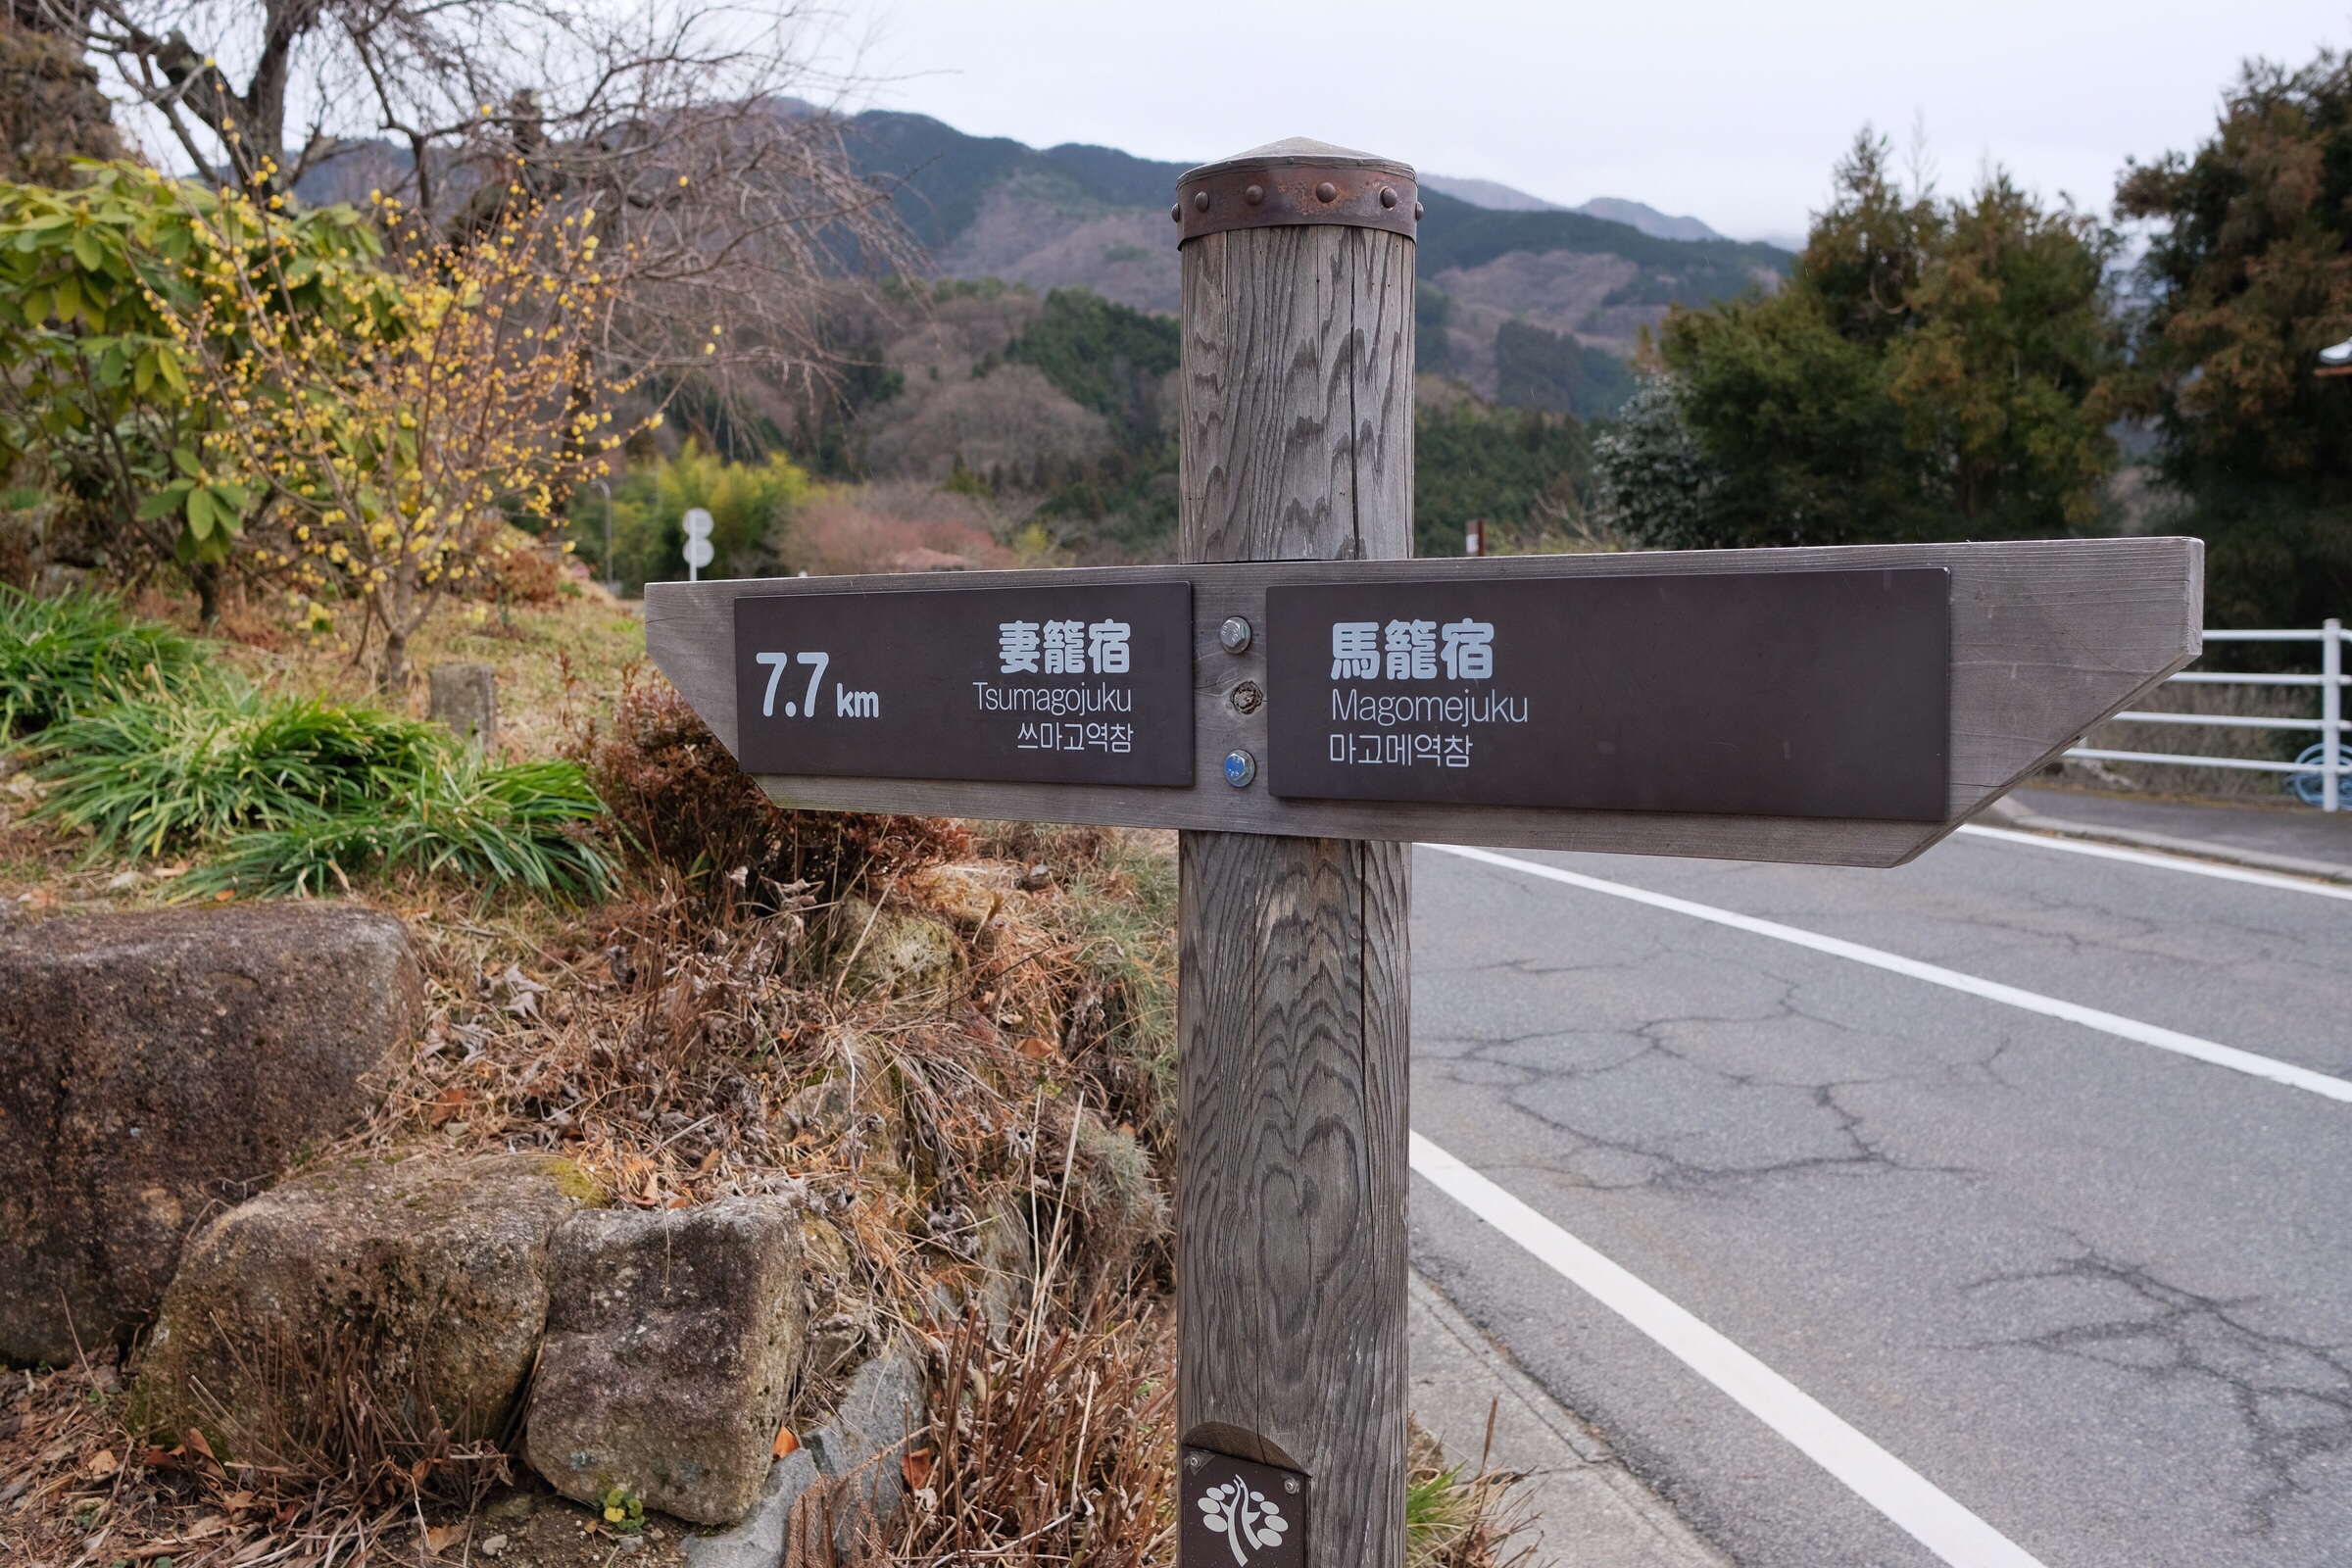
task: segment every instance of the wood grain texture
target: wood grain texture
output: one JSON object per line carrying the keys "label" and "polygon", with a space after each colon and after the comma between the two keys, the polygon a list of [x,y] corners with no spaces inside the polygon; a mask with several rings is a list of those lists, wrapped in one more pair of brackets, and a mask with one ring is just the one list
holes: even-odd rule
{"label": "wood grain texture", "polygon": [[1180,385],[1180,556],[1198,562],[1396,559],[1410,554],[1412,405],[1413,246],[1396,235],[1349,227],[1310,226],[1214,234],[1186,245],[1183,255],[1183,361]]}
{"label": "wood grain texture", "polygon": [[[1219,760],[1236,745],[1264,756],[1266,709],[1245,717],[1227,700],[1241,679],[1266,679],[1261,656],[1229,657],[1216,643],[1217,626],[1237,612],[1262,626],[1266,586],[1333,578],[1332,566],[1303,562],[1104,569],[1106,581],[1185,577],[1195,584],[1197,786],[1187,791],[795,777],[761,780],[779,803],[820,808],[1342,837],[1409,838],[1486,845],[1886,866],[1913,858],[2110,713],[2132,706],[2201,651],[2202,543],[2191,538],[2120,539],[1359,563],[1345,568],[1350,576],[1479,577],[1794,570],[1934,564],[1952,571],[1952,792],[1943,824],[1277,801],[1260,787],[1236,793],[1216,773]],[[1080,579],[1068,571],[649,584],[648,638],[653,657],[730,748],[736,724],[730,601],[738,595],[878,587],[929,589]]]}
{"label": "wood grain texture", "polygon": [[[1186,1442],[1299,1468],[1311,1478],[1305,1560],[1313,1568],[1402,1568],[1405,1543],[1407,1076],[1409,1022],[1406,846],[1393,842],[1193,830],[1181,836],[1177,1243],[1179,1429]],[[1179,554],[1187,562],[1380,560],[1410,556],[1413,244],[1378,230],[1319,226],[1233,230],[1185,244]],[[1238,718],[1225,698],[1247,662],[1263,682],[1262,658],[1235,661],[1212,641],[1225,613],[1202,620],[1196,596],[1196,703]],[[1197,1531],[1179,1529],[1179,1562],[1202,1568],[1215,1557]]]}
{"label": "wood grain texture", "polygon": [[1306,1471],[1313,1480],[1309,1562],[1320,1565],[1401,1563],[1404,1462],[1408,1012],[1405,845],[1195,832],[1182,835],[1177,1242],[1180,1427],[1190,1442]]}

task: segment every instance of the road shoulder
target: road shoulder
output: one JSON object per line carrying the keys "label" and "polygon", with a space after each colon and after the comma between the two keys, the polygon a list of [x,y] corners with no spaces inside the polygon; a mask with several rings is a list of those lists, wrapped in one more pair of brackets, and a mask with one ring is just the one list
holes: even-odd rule
{"label": "road shoulder", "polygon": [[1408,1326],[1412,1408],[1421,1423],[1446,1448],[1448,1458],[1477,1468],[1493,1417],[1490,1467],[1523,1472],[1529,1478],[1518,1491],[1532,1506],[1531,1524],[1505,1549],[1535,1545],[1534,1561],[1572,1564],[1580,1568],[1728,1568],[1731,1560],[1713,1547],[1612,1455],[1605,1442],[1518,1368],[1439,1291],[1416,1271],[1409,1286]]}
{"label": "road shoulder", "polygon": [[2092,822],[2045,814],[2038,799],[2029,804],[2012,796],[1993,801],[1980,817],[2021,830],[2163,852],[2280,873],[2352,884],[2352,864],[2232,844],[2115,822]]}

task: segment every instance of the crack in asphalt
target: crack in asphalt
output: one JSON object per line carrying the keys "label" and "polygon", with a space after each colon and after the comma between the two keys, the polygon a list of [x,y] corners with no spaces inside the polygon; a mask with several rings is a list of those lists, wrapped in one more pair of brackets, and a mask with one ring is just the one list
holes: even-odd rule
{"label": "crack in asphalt", "polygon": [[2021,1348],[2082,1360],[2149,1382],[2206,1386],[2222,1392],[2237,1414],[2251,1468],[2264,1482],[2244,1502],[2238,1533],[2261,1539],[2275,1530],[2280,1505],[2313,1490],[2296,1472],[2313,1458],[2352,1452],[2352,1359],[2343,1350],[2248,1323],[2243,1310],[2263,1298],[2212,1298],[2171,1283],[2146,1266],[2119,1262],[2086,1249],[2047,1269],[1990,1276],[1964,1287],[1970,1293],[2005,1287],[2052,1284],[2096,1292],[2121,1287],[2138,1309],[2094,1317],[2026,1336],[1979,1343],[1971,1348]]}
{"label": "crack in asphalt", "polygon": [[[1450,1051],[1430,1068],[1447,1080],[1486,1090],[1553,1135],[1562,1164],[1551,1173],[1599,1191],[1702,1191],[1811,1172],[1979,1175],[1967,1167],[1905,1159],[1868,1133],[1865,1114],[1839,1100],[1839,1092],[1917,1077],[1913,1073],[1824,1079],[1789,1078],[1714,1063],[1672,1037],[1691,1027],[1733,1029],[1789,1020],[1811,1023],[1844,1037],[1864,1033],[1796,1007],[1785,993],[1775,1005],[1738,1016],[1691,1013],[1650,1019],[1635,1027],[1586,1033],[1537,1032],[1497,1036],[1452,1035],[1429,1041]],[[1537,1094],[1608,1079],[1659,1058],[1709,1077],[1732,1090],[1772,1094],[1785,1105],[1800,1097],[1816,1113],[1775,1135],[1785,1141],[1841,1144],[1841,1152],[1776,1154],[1753,1158],[1708,1159],[1669,1146],[1684,1135],[1678,1131],[1646,1135],[1611,1134],[1540,1100]],[[1596,1060],[1537,1062],[1526,1059],[1526,1047],[1573,1049],[1592,1058],[1611,1044],[1621,1048]],[[1600,1174],[1587,1154],[1612,1155],[1628,1164],[1632,1175],[1614,1180]],[[1476,1076],[1459,1070],[1467,1063],[1482,1069]],[[1936,1076],[1949,1076],[1945,1062]]]}

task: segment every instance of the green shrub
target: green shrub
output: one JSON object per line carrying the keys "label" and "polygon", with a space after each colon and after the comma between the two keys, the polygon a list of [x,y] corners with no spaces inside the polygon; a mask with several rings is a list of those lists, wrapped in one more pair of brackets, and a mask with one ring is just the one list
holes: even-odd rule
{"label": "green shrub", "polygon": [[45,600],[0,583],[0,746],[19,735],[36,732],[96,707],[122,684],[146,682],[168,692],[184,688],[205,665],[202,645],[171,627],[133,617],[112,597],[81,592]]}
{"label": "green shrub", "polygon": [[90,831],[93,855],[121,854],[134,859],[220,839],[238,830],[314,824],[394,795],[400,783],[437,760],[451,743],[444,733],[421,722],[363,707],[263,692],[234,676],[216,676],[172,694],[144,691],[55,724],[43,734],[35,750],[45,759],[34,774],[48,789],[36,816],[69,831]]}
{"label": "green shrub", "polygon": [[591,485],[573,491],[569,537],[604,577],[620,581],[625,592],[640,593],[646,580],[685,580],[683,515],[689,509],[702,508],[712,514],[713,563],[701,571],[706,579],[789,571],[789,525],[812,493],[808,474],[780,453],[762,464],[729,463],[689,439],[678,457],[634,469],[611,484],[614,560],[605,560],[604,496]]}
{"label": "green shrub", "polygon": [[604,895],[614,881],[611,860],[578,828],[605,816],[605,808],[576,762],[545,760],[496,767],[471,749],[437,756],[416,774],[392,780],[392,794],[316,820],[245,832],[230,839],[219,857],[180,884],[181,898],[231,892],[251,896],[314,895],[349,885],[354,874],[401,869],[481,883],[516,884],[565,900]]}

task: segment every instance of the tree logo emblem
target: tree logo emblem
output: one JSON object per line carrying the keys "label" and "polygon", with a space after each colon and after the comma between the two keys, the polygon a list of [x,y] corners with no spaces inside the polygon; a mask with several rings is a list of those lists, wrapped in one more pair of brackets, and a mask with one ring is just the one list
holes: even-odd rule
{"label": "tree logo emblem", "polygon": [[1238,1568],[1248,1568],[1251,1552],[1266,1551],[1278,1546],[1290,1526],[1279,1505],[1260,1492],[1253,1490],[1237,1474],[1233,1479],[1211,1488],[1198,1501],[1208,1530],[1226,1538]]}

